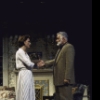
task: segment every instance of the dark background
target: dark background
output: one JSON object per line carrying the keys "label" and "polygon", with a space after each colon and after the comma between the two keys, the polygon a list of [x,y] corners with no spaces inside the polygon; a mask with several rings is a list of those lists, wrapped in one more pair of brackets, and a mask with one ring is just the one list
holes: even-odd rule
{"label": "dark background", "polygon": [[[16,34],[15,35],[30,33],[33,32],[33,35],[37,36],[44,36],[52,34],[56,34],[56,32],[61,31],[65,31],[68,33],[69,37],[69,42],[73,44],[75,48],[76,52],[75,62],[76,82],[86,84],[92,87],[92,1],[90,0],[66,0],[66,2],[62,0],[56,1],[58,0],[35,0],[31,1],[27,0],[28,1],[23,0],[15,1],[16,0],[10,1],[2,0],[4,1],[0,1],[0,43],[3,36],[8,35],[8,36]],[[0,55],[2,55],[2,46],[0,46],[0,51],[1,51]]]}

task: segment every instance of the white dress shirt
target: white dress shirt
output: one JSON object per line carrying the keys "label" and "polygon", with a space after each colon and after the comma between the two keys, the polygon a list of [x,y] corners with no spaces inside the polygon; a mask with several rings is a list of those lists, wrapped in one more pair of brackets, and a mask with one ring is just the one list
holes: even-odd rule
{"label": "white dress shirt", "polygon": [[16,53],[16,68],[19,69],[24,67],[24,68],[28,67],[26,68],[32,69],[34,67],[35,63],[32,62],[28,54],[21,48],[20,47]]}

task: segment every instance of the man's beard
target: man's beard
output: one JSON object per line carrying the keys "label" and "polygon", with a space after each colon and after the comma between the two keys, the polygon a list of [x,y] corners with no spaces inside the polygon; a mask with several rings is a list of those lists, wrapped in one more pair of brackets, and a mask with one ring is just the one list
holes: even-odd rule
{"label": "man's beard", "polygon": [[57,43],[57,46],[61,46],[62,42],[63,41],[61,41]]}

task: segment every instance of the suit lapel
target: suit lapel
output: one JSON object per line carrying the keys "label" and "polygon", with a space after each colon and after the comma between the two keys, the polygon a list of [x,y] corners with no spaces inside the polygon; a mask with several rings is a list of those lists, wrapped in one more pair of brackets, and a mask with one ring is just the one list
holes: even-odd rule
{"label": "suit lapel", "polygon": [[64,48],[65,45],[67,45],[67,43],[61,48],[59,53],[55,61],[56,64],[59,60],[63,52]]}
{"label": "suit lapel", "polygon": [[55,57],[55,63],[57,59],[60,51],[61,50],[60,48],[57,52],[57,53]]}
{"label": "suit lapel", "polygon": [[60,58],[60,57],[62,53],[62,49],[61,49],[55,61],[56,64]]}
{"label": "suit lapel", "polygon": [[58,49],[58,50],[55,57],[55,61],[53,65],[54,66],[55,66],[57,58],[58,58],[59,53],[61,49]]}

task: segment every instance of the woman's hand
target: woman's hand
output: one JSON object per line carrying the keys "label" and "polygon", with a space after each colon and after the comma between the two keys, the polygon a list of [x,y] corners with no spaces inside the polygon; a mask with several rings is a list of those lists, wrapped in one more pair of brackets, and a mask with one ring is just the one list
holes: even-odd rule
{"label": "woman's hand", "polygon": [[42,60],[39,60],[39,62],[37,64],[38,67],[40,68],[44,66],[45,64],[46,63]]}

